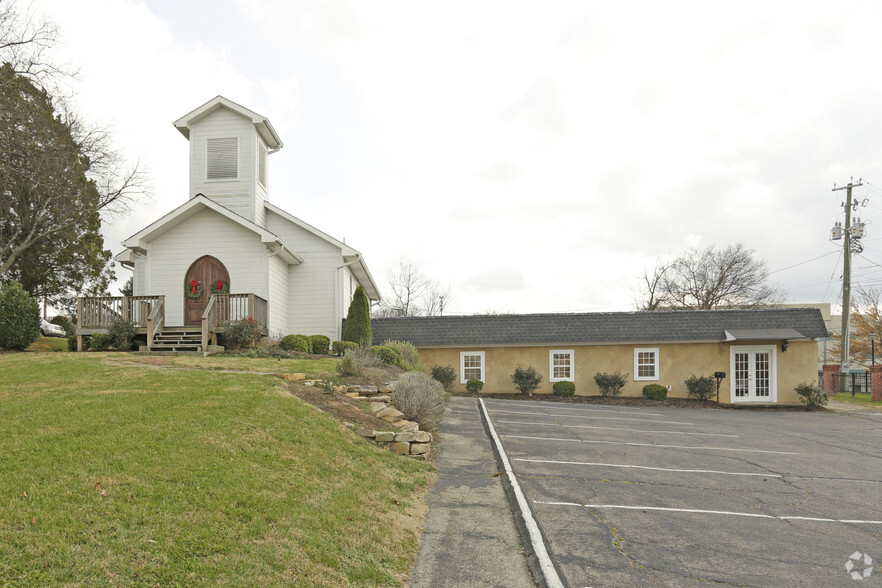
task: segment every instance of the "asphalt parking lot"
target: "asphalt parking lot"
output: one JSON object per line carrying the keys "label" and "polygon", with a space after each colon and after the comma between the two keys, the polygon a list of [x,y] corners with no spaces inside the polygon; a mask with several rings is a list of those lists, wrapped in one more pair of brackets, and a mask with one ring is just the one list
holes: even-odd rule
{"label": "asphalt parking lot", "polygon": [[705,586],[716,583],[740,586],[882,586],[882,413],[840,414],[824,412],[639,408],[486,400],[482,401],[546,541],[548,551],[564,581],[571,586]]}

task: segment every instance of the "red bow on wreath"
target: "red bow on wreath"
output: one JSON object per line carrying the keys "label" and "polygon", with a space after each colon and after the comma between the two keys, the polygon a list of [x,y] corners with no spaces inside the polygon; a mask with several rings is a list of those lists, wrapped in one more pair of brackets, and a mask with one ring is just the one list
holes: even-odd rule
{"label": "red bow on wreath", "polygon": [[190,281],[191,291],[193,294],[197,294],[198,281],[194,280]]}
{"label": "red bow on wreath", "polygon": [[224,284],[222,280],[218,280],[217,282],[216,280],[216,286],[217,290],[222,290],[224,285]]}

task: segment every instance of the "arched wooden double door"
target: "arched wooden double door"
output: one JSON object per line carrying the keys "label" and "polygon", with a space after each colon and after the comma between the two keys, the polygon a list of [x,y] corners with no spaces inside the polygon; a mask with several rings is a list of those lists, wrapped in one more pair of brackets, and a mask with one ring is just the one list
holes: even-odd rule
{"label": "arched wooden double door", "polygon": [[[196,260],[187,271],[184,284],[185,288],[184,317],[185,325],[199,325],[211,295],[211,285],[220,280],[229,285],[229,275],[224,265],[214,257],[207,255]],[[202,285],[202,291],[200,296],[193,298],[185,293],[191,292],[191,285],[193,280]]]}

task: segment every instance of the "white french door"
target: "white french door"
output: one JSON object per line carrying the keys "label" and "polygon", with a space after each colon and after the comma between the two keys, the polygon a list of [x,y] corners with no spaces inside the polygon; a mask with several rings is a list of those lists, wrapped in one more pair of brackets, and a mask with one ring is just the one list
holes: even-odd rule
{"label": "white french door", "polygon": [[730,350],[731,402],[777,402],[776,375],[776,346],[732,346]]}

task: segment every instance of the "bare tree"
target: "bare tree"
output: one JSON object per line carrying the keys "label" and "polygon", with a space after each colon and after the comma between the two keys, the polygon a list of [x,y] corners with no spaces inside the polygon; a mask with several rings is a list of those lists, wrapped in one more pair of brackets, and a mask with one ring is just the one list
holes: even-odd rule
{"label": "bare tree", "polygon": [[413,262],[399,260],[399,266],[390,272],[387,279],[392,295],[384,297],[379,309],[375,311],[375,316],[386,317],[415,316],[436,316],[442,314],[444,308],[451,300],[452,285],[441,285],[436,281],[427,277]]}
{"label": "bare tree", "polygon": [[702,249],[695,248],[688,250],[672,261],[658,261],[652,273],[644,272],[642,288],[637,303],[642,310],[677,309],[749,308],[781,304],[783,297],[777,288],[768,284],[768,272],[765,261],[754,258],[754,251],[739,243],[719,250],[712,246]]}

